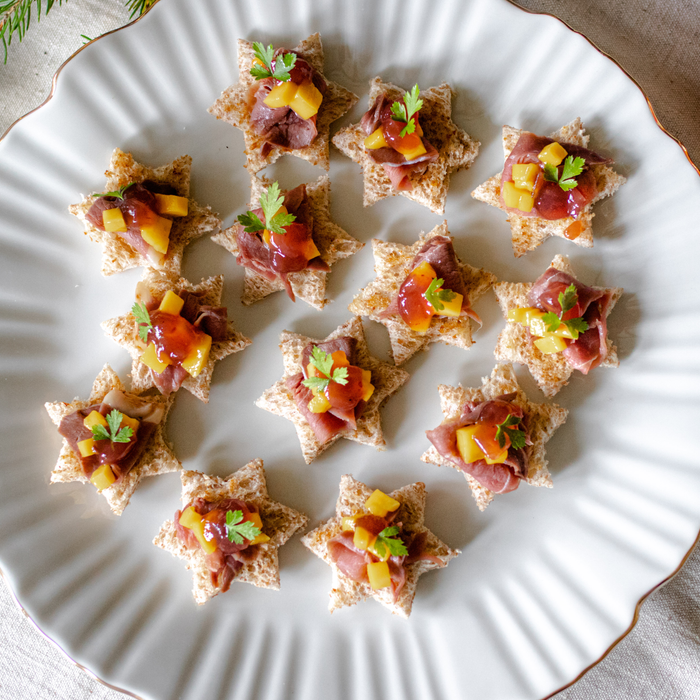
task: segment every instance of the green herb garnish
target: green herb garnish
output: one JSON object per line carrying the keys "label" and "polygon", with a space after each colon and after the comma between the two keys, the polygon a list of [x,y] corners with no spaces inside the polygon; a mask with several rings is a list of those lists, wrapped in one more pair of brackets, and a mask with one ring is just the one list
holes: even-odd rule
{"label": "green herb garnish", "polygon": [[437,290],[444,283],[444,279],[439,278],[437,279],[433,279],[424,294],[424,295],[427,300],[433,307],[436,311],[440,311],[444,310],[444,304],[441,302],[450,302],[456,295],[456,293],[450,290],[443,289]]}
{"label": "green herb garnish", "polygon": [[391,526],[383,529],[378,535],[373,545],[375,551],[379,557],[384,558],[388,550],[389,554],[393,556],[404,556],[408,555],[408,551],[403,541],[398,536],[399,530],[399,526]]}
{"label": "green herb garnish", "polygon": [[104,440],[108,439],[112,442],[124,443],[128,443],[133,435],[133,428],[126,426],[120,429],[123,415],[120,411],[113,409],[106,417],[109,430],[100,424],[92,426],[93,439],[98,440]]}
{"label": "green herb garnish", "polygon": [[310,362],[323,376],[322,377],[314,376],[303,380],[302,384],[308,388],[319,391],[324,391],[331,381],[335,382],[341,385],[346,385],[348,373],[347,367],[341,367],[337,368],[331,373],[333,363],[333,359],[331,354],[322,350],[317,346],[313,346]]}
{"label": "green herb garnish", "polygon": [[521,419],[513,414],[509,414],[503,422],[497,426],[496,438],[500,447],[504,449],[505,445],[506,436],[510,439],[511,445],[514,449],[519,449],[524,447],[526,443],[526,435],[524,431],[511,427],[520,423]]}
{"label": "green herb garnish", "polygon": [[394,120],[407,124],[400,133],[401,137],[414,133],[416,126],[413,116],[423,107],[423,100],[419,98],[419,88],[417,83],[410,92],[406,92],[404,96],[404,102],[396,101],[392,104],[391,109]]}
{"label": "green herb garnish", "polygon": [[135,181],[132,181],[117,190],[103,193],[96,193],[90,196],[97,197],[114,197],[123,200],[125,192],[128,188],[135,184]]}
{"label": "green herb garnish", "polygon": [[565,159],[561,177],[558,175],[558,167],[550,164],[544,164],[544,176],[545,180],[556,183],[563,191],[568,191],[576,187],[578,183],[574,178],[582,173],[585,162],[584,158],[569,156]]}
{"label": "green herb garnish", "polygon": [[257,536],[261,534],[261,530],[255,526],[253,522],[243,520],[243,514],[241,510],[229,511],[226,514],[226,529],[228,540],[239,545],[244,543],[244,538],[250,541],[254,540]]}
{"label": "green herb garnish", "polygon": [[567,327],[571,334],[573,340],[578,339],[579,334],[588,330],[588,324],[582,317],[566,320],[562,319],[563,315],[573,308],[578,303],[578,297],[575,284],[571,284],[565,291],[560,293],[558,298],[561,309],[560,315],[550,312],[546,313],[542,318],[549,332],[553,332],[557,330],[562,323]]}
{"label": "green herb garnish", "polygon": [[244,230],[249,233],[253,233],[257,231],[267,229],[273,233],[285,235],[285,227],[296,221],[296,216],[288,213],[277,213],[284,203],[284,197],[281,193],[278,183],[274,182],[260,194],[259,202],[265,218],[265,225],[254,212],[250,211],[243,215],[238,216],[239,223],[244,226]]}
{"label": "green herb garnish", "polygon": [[135,302],[132,307],[131,312],[138,324],[138,334],[140,339],[145,342],[147,341],[148,331],[153,328],[149,313],[144,303]]}
{"label": "green herb garnish", "polygon": [[[289,81],[291,77],[289,71],[294,67],[297,57],[295,53],[288,53],[280,54],[275,60],[273,44],[271,44],[266,47],[260,42],[254,42],[253,46],[256,57],[264,66],[254,62],[249,72],[258,80],[270,77],[284,82]],[[275,64],[273,69],[272,64],[273,60]]]}

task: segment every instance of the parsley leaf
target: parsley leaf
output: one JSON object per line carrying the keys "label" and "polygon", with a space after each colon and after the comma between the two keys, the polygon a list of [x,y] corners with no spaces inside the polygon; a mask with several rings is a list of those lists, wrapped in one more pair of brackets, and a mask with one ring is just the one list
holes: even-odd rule
{"label": "parsley leaf", "polygon": [[153,328],[147,308],[144,303],[135,302],[132,307],[131,312],[138,324],[138,334],[140,339],[145,342],[147,341],[148,331]]}
{"label": "parsley leaf", "polygon": [[565,159],[561,177],[559,177],[558,171],[558,167],[550,164],[544,164],[544,176],[545,180],[558,184],[562,190],[567,191],[577,187],[578,183],[574,178],[582,173],[585,162],[584,158],[569,156]]}
{"label": "parsley leaf", "polygon": [[547,327],[547,331],[551,333],[557,330],[561,324],[561,320],[559,316],[552,312],[547,312],[542,318]]}
{"label": "parsley leaf", "polygon": [[432,280],[426,291],[424,292],[424,296],[426,299],[433,307],[437,312],[444,310],[444,304],[441,302],[450,302],[456,295],[454,291],[443,289],[437,290],[444,283],[444,279],[440,278]]}
{"label": "parsley leaf", "polygon": [[254,212],[250,211],[243,215],[238,215],[238,222],[243,225],[245,231],[251,233],[266,229],[276,234],[285,235],[285,227],[297,220],[295,215],[278,211],[284,204],[284,198],[277,182],[274,182],[261,193],[259,200],[265,220],[265,225]]}
{"label": "parsley leaf", "polygon": [[399,101],[395,101],[391,106],[391,110],[394,120],[407,124],[400,133],[401,138],[414,132],[416,127],[413,117],[423,106],[423,100],[419,98],[419,87],[416,83],[411,91],[405,93],[403,102]]}
{"label": "parsley leaf", "polygon": [[122,421],[123,414],[119,411],[114,409],[105,417],[108,424],[109,430],[100,424],[92,426],[93,439],[98,440],[103,440],[108,439],[112,442],[128,443],[133,435],[133,429],[129,426],[119,429]]}
{"label": "parsley leaf", "polygon": [[244,538],[250,541],[254,540],[261,532],[260,528],[256,527],[252,521],[243,521],[243,514],[241,510],[232,511],[228,510],[226,514],[226,529],[228,540],[240,545],[244,543]]}
{"label": "parsley leaf", "polygon": [[376,552],[380,557],[385,558],[388,549],[389,555],[396,556],[404,556],[408,555],[408,551],[403,541],[398,536],[399,530],[399,526],[391,526],[384,529],[378,534],[373,547]]}
{"label": "parsley leaf", "polygon": [[135,184],[135,181],[132,181],[117,190],[103,193],[95,193],[90,196],[97,197],[114,197],[123,200],[125,192],[128,188]]}
{"label": "parsley leaf", "polygon": [[505,448],[506,435],[510,439],[511,445],[514,449],[518,449],[523,448],[526,444],[526,435],[524,431],[510,427],[520,423],[521,419],[513,414],[509,414],[503,422],[497,426],[496,438],[500,447]]}
{"label": "parsley leaf", "polygon": [[310,377],[303,380],[302,384],[307,387],[319,391],[324,391],[331,381],[333,381],[341,385],[346,385],[348,380],[347,378],[348,374],[347,367],[342,367],[336,368],[331,375],[333,363],[333,359],[331,354],[322,350],[317,346],[312,347],[312,354],[310,362],[323,376],[321,377]]}
{"label": "parsley leaf", "polygon": [[[289,71],[294,67],[297,57],[295,53],[287,53],[281,54],[276,58],[274,58],[274,49],[272,43],[266,47],[261,42],[254,42],[253,46],[255,55],[260,63],[254,62],[249,72],[258,80],[270,77],[274,78],[283,82],[289,81],[291,77]],[[274,69],[272,64],[274,59]]]}
{"label": "parsley leaf", "polygon": [[560,293],[558,299],[561,309],[559,316],[552,312],[548,312],[543,316],[543,320],[547,326],[547,332],[554,332],[563,324],[567,327],[571,334],[573,340],[577,340],[580,334],[588,330],[588,323],[581,317],[565,320],[562,319],[563,315],[575,307],[578,301],[578,297],[575,284],[571,284],[565,291]]}

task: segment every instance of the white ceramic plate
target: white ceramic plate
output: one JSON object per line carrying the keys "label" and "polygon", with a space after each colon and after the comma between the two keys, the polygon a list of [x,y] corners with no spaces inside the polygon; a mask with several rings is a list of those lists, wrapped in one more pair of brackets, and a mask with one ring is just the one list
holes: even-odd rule
{"label": "white ceramic plate", "polygon": [[[627,630],[640,597],[676,569],[700,529],[700,473],[695,446],[700,388],[697,271],[700,181],[680,148],[658,128],[639,89],[609,60],[553,18],[529,15],[501,0],[386,0],[382,2],[163,0],[143,20],[82,50],[61,73],[49,104],[16,125],[0,145],[0,345],[2,465],[0,472],[0,564],[19,600],[38,625],[72,657],[106,681],[144,698],[482,698],[537,699],[570,682]],[[453,178],[446,214],[461,257],[508,280],[533,280],[557,252],[568,253],[583,282],[626,288],[609,326],[623,358],[620,368],[575,377],[556,399],[572,413],[549,447],[554,490],[521,487],[479,514],[459,473],[422,464],[423,431],[440,422],[437,383],[477,384],[493,367],[492,348],[502,323],[491,295],[476,306],[486,321],[471,352],[438,346],[408,363],[413,378],[383,411],[389,449],[382,454],[344,440],[311,466],[304,465],[292,425],[253,406],[253,400],[283,372],[276,339],[283,327],[321,337],[345,320],[351,295],[373,277],[370,247],[334,268],[328,291],[335,302],[322,313],[278,295],[249,309],[238,302],[243,272],[222,248],[202,239],[186,251],[184,272],[191,280],[215,272],[226,276],[225,301],[238,328],[254,340],[252,347],[218,365],[209,405],[180,395],[168,431],[185,466],[224,476],[256,456],[264,457],[272,497],[308,513],[313,523],[331,515],[343,472],[386,490],[420,479],[429,487],[427,523],[440,537],[464,553],[445,570],[422,577],[411,621],[395,619],[373,601],[329,616],[326,609],[331,571],[294,539],[281,550],[282,590],[278,593],[238,584],[199,610],[190,596],[191,580],[180,561],[151,546],[152,537],[179,505],[179,477],[175,473],[146,481],[121,518],[113,518],[90,486],[48,484],[60,443],[42,403],[87,395],[95,374],[108,361],[125,376],[130,364],[124,351],[102,335],[99,323],[129,308],[139,270],[106,279],[99,275],[100,248],[87,240],[65,207],[103,186],[102,173],[116,145],[155,166],[186,152],[194,156],[193,196],[220,212],[229,226],[248,200],[241,133],[207,114],[206,109],[226,86],[237,80],[235,42],[239,36],[290,46],[317,29],[323,33],[328,75],[363,96],[347,123],[361,115],[368,82],[375,74],[405,86],[449,82],[457,89],[453,118],[484,144],[474,168]],[[501,168],[500,124],[508,123],[546,134],[579,114],[590,129],[594,148],[612,154],[629,181],[613,199],[596,206],[595,247],[587,251],[557,238],[516,262],[504,214],[469,198],[471,189]],[[362,210],[360,169],[335,152],[331,160],[332,208],[336,221],[366,243],[374,236],[409,243],[442,220],[401,197]],[[285,158],[272,172],[287,188],[321,173],[296,159]],[[368,324],[374,354],[387,356],[385,329]],[[519,372],[529,392],[542,399],[525,372]]]}

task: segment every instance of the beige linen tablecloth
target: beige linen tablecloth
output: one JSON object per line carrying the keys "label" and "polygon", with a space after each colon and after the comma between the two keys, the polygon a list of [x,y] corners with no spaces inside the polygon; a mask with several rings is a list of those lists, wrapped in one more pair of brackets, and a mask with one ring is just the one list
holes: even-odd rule
{"label": "beige linen tablecloth", "polygon": [[[685,145],[694,161],[700,164],[700,132],[698,128],[700,100],[700,0],[588,0],[521,0],[520,5],[528,10],[553,14],[587,37],[622,66],[642,86],[663,126]],[[665,586],[654,593],[642,607],[636,627],[603,660],[574,685],[555,696],[557,700],[698,700],[700,696],[700,549],[690,556],[681,572]],[[81,33],[94,37],[128,22],[128,12],[121,0],[71,0],[41,19],[41,26],[32,26],[23,43],[11,45],[8,65],[0,65],[0,134],[49,95],[52,75],[62,62],[82,44]],[[126,696],[105,687],[74,665],[35,629],[15,604],[5,586],[0,586],[0,700],[118,700]]]}

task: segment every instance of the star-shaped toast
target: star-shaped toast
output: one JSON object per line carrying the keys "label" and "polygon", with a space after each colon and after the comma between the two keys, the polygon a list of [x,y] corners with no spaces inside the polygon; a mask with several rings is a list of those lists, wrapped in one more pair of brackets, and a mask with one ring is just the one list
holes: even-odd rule
{"label": "star-shaped toast", "polygon": [[[382,165],[374,162],[364,147],[364,141],[367,136],[359,122],[339,131],[332,139],[333,144],[342,152],[362,167],[364,182],[363,205],[367,207],[384,198],[398,194],[425,206],[438,215],[443,215],[451,172],[469,168],[477,156],[480,144],[452,122],[452,99],[454,91],[447,83],[419,92],[424,105],[420,111],[420,123],[426,139],[437,149],[439,156],[437,161],[429,164],[423,175],[410,177],[413,189],[396,191]],[[406,90],[390,83],[385,83],[376,76],[370,83],[368,107],[372,107],[377,96],[384,91],[395,102],[403,99]]]}
{"label": "star-shaped toast", "polygon": [[[518,323],[507,322],[504,330],[500,333],[494,352],[496,359],[501,362],[515,362],[526,365],[533,377],[547,397],[552,397],[567,384],[574,370],[562,353],[543,354],[531,341],[527,327]],[[533,283],[517,283],[499,282],[494,285],[494,290],[504,317],[507,321],[508,310],[531,306],[528,295]],[[615,367],[620,366],[615,344],[607,337],[607,354],[600,366]],[[600,289],[610,294],[610,300],[604,313],[607,317],[623,293],[623,288],[603,288],[593,287],[593,289]],[[574,276],[573,270],[567,256],[556,255],[550,266]]]}
{"label": "star-shaped toast", "polygon": [[[320,253],[321,259],[330,267],[337,261],[349,257],[359,251],[364,245],[331,220],[330,213],[330,179],[325,175],[306,185],[306,195],[313,239]],[[306,269],[299,272],[289,273],[288,278],[295,295],[317,309],[321,309],[329,302],[325,297],[328,272]],[[250,305],[277,291],[285,291],[285,286],[280,279],[270,280],[246,266],[242,299],[244,305]],[[225,248],[237,258],[239,253],[236,235],[237,224],[212,236],[212,240]],[[251,180],[251,197],[249,206],[250,210],[258,208],[260,195],[272,183],[267,179],[252,175]]]}
{"label": "star-shaped toast", "polygon": [[249,103],[249,96],[256,79],[250,72],[255,56],[253,43],[243,39],[238,39],[238,56],[239,82],[228,87],[209,109],[210,113],[242,130],[245,140],[246,168],[252,174],[273,163],[286,153],[296,156],[328,170],[329,166],[329,138],[330,124],[351,109],[358,100],[356,95],[323,75],[325,58],[320,35],[315,33],[299,43],[292,51],[302,56],[325,80],[327,88],[318,112],[316,125],[317,135],[314,140],[307,148],[290,149],[274,146],[266,156],[262,156],[261,149],[264,140],[251,126]]}
{"label": "star-shaped toast", "polygon": [[[567,231],[575,219],[571,217],[553,220],[549,220],[539,217],[524,217],[505,209],[500,201],[501,173],[497,174],[475,189],[471,194],[476,199],[507,212],[512,235],[512,245],[515,257],[519,257],[539,246],[544,240],[551,236],[556,236],[570,240],[577,245],[589,248],[593,246],[592,223],[593,216],[592,205],[599,200],[611,195],[627,180],[608,165],[597,164],[590,167],[596,178],[597,194],[591,203],[584,207],[577,220],[582,225],[573,239]],[[550,138],[584,147],[588,147],[590,137],[585,131],[580,118],[576,118],[558,131],[551,134]],[[504,162],[508,157],[524,131],[505,125],[503,131]]]}
{"label": "star-shaped toast", "polygon": [[[184,248],[193,240],[220,228],[221,220],[207,207],[201,206],[190,197],[190,180],[192,160],[190,156],[183,156],[163,166],[152,168],[137,162],[130,153],[125,153],[117,148],[113,152],[109,166],[105,173],[107,180],[103,192],[113,192],[132,183],[149,181],[173,187],[178,195],[189,199],[188,215],[183,217],[174,217],[169,240],[168,249],[163,266],[156,269],[171,275],[179,275],[181,267]],[[119,234],[99,230],[85,218],[95,200],[95,196],[87,196],[81,203],[69,205],[69,211],[84,223],[85,233],[91,240],[103,244],[102,275],[107,276],[135,267],[154,268],[154,264],[129,245]]]}
{"label": "star-shaped toast", "polygon": [[[490,376],[482,378],[482,386],[478,388],[453,387],[448,385],[438,385],[441,407],[445,420],[451,420],[459,417],[466,402],[481,402],[493,399],[505,394],[516,393],[513,403],[523,408],[524,421],[533,444],[529,449],[528,458],[529,470],[526,482],[531,485],[552,488],[552,482],[545,455],[545,445],[557,428],[564,423],[568,415],[568,410],[555,404],[537,404],[528,400],[527,396],[518,384],[512,365],[502,364],[495,367]],[[470,487],[478,508],[483,511],[493,499],[495,494],[483,486],[469,474],[462,472],[456,464],[439,454],[435,447],[431,446],[421,457],[422,462],[454,468],[462,473]]]}
{"label": "star-shaped toast", "polygon": [[[372,243],[375,260],[376,278],[356,295],[349,307],[352,312],[383,324],[389,332],[392,354],[396,365],[401,365],[417,352],[427,348],[430,343],[439,342],[467,349],[472,345],[472,321],[467,316],[451,317],[434,316],[427,332],[422,334],[412,330],[399,315],[381,316],[383,312],[397,295],[402,284],[411,271],[411,262],[427,241],[436,236],[450,237],[445,221],[428,233],[422,233],[418,241],[410,246],[374,239]],[[496,280],[495,275],[482,269],[478,269],[460,261],[461,271],[471,304],[487,292]]]}
{"label": "star-shaped toast", "polygon": [[[283,354],[284,377],[264,392],[256,402],[257,406],[291,421],[295,427],[307,465],[342,437],[383,450],[385,446],[379,411],[384,402],[410,378],[408,373],[389,364],[382,362],[371,356],[365,339],[362,321],[356,317],[340,326],[322,341],[285,330],[280,337],[280,348]],[[306,420],[299,410],[286,383],[287,378],[301,371],[301,360],[304,349],[310,343],[316,344],[344,336],[354,337],[356,341],[355,365],[371,372],[371,381],[375,389],[362,415],[357,421],[357,430],[340,433],[325,443],[320,443]]]}
{"label": "star-shaped toast", "polygon": [[[257,545],[258,553],[253,561],[243,563],[243,567],[234,576],[233,581],[252,584],[258,587],[279,590],[280,584],[278,549],[288,541],[296,531],[306,526],[308,522],[307,516],[281,503],[271,500],[268,493],[262,459],[255,459],[225,479],[187,470],[181,472],[183,508],[196,498],[203,498],[211,502],[233,498],[257,506],[262,522],[262,532],[271,539],[267,542]],[[202,605],[222,591],[213,584],[202,548],[190,549],[178,537],[175,523],[171,520],[164,523],[153,541],[155,545],[184,560],[187,568],[193,575],[193,594],[197,604]]]}
{"label": "star-shaped toast", "polygon": [[[147,400],[151,403],[165,406],[165,412],[161,421],[149,439],[149,443],[136,465],[119,481],[101,491],[113,512],[118,515],[122,513],[142,478],[179,470],[182,467],[165,438],[165,423],[174,399],[161,396],[139,397]],[[75,399],[70,403],[60,402],[46,403],[45,407],[55,425],[59,426],[63,417],[94,404],[99,404],[110,391],[117,390],[124,392],[128,398],[137,395],[127,393],[122,382],[109,365],[105,365],[95,380],[88,400]],[[82,468],[79,460],[64,437],[59,458],[51,474],[51,483],[80,481],[84,483],[89,481]]]}
{"label": "star-shaped toast", "polygon": [[389,609],[393,613],[407,619],[410,615],[419,577],[427,571],[445,566],[451,559],[460,554],[459,550],[451,549],[424,525],[426,494],[425,484],[421,482],[409,484],[387,495],[401,503],[394,522],[401,522],[406,533],[414,535],[426,533],[425,553],[437,557],[443,564],[428,560],[421,560],[404,565],[406,570],[406,582],[395,601],[390,587],[374,591],[368,583],[358,582],[342,573],[330,557],[327,547],[329,541],[342,531],[342,517],[350,517],[363,510],[364,505],[374,490],[349,475],[345,475],[341,477],[336,509],[336,515],[302,537],[302,543],[317,556],[326,562],[332,569],[332,584],[329,606],[331,612],[339,608],[353,605],[371,597]]}
{"label": "star-shaped toast", "polygon": [[[147,345],[139,337],[139,325],[132,312],[104,321],[101,325],[105,333],[128,351],[133,360],[131,374],[132,390],[139,393],[156,386],[153,381],[151,370],[139,360]],[[223,276],[209,277],[195,285],[183,278],[172,277],[153,271],[147,271],[137,289],[136,302],[142,302],[144,294],[156,300],[162,300],[168,290],[201,293],[201,304],[220,307],[223,288]],[[236,331],[230,319],[227,323],[227,340],[213,342],[210,350],[208,362],[197,377],[187,376],[182,386],[203,402],[207,403],[215,363],[220,360],[247,347],[253,341]]]}

